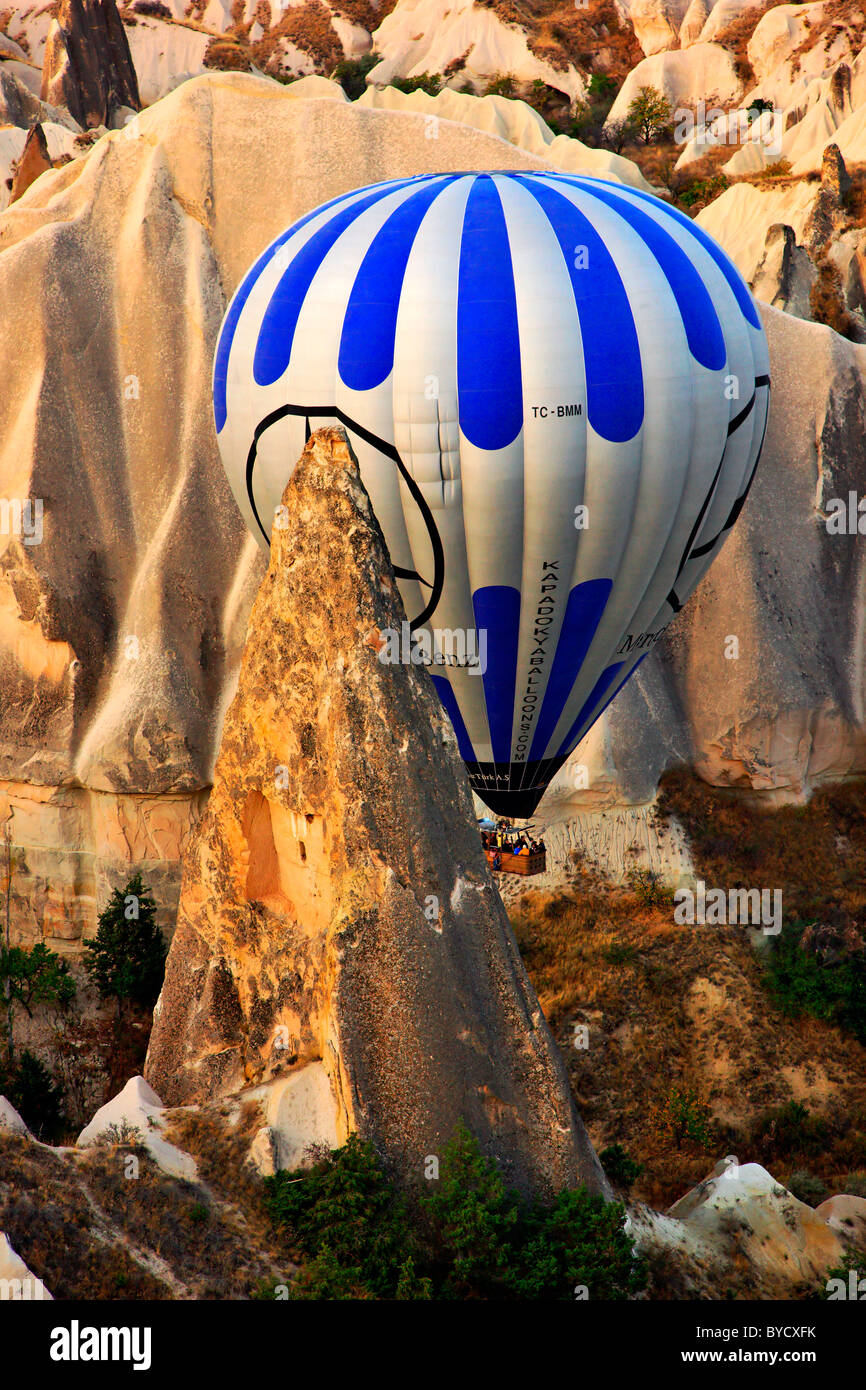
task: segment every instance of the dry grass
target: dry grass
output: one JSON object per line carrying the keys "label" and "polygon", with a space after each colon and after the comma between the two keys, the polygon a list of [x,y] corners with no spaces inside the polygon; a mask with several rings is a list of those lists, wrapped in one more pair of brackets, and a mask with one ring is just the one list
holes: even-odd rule
{"label": "dry grass", "polygon": [[644,56],[630,23],[623,21],[612,0],[592,0],[585,6],[576,7],[572,0],[533,0],[528,4],[510,0],[476,0],[493,11],[505,23],[519,26],[526,31],[528,47],[538,59],[549,63],[555,70],[565,71],[571,63],[583,73],[596,72],[608,74],[621,84],[627,74]]}
{"label": "dry grass", "polygon": [[242,1112],[237,1125],[232,1127],[218,1114],[205,1111],[181,1110],[170,1112],[170,1126],[166,1132],[167,1140],[195,1157],[202,1180],[225,1198],[232,1201],[243,1200],[248,1207],[256,1207],[261,1199],[262,1181],[246,1160],[252,1137],[263,1121],[259,1106],[247,1103]]}
{"label": "dry grass", "polygon": [[817,278],[810,290],[809,300],[813,321],[829,326],[842,336],[856,340],[857,326],[846,305],[840,272],[836,266],[825,259],[817,264]]}
{"label": "dry grass", "polygon": [[808,803],[767,810],[757,800],[750,804],[740,794],[710,787],[685,769],[667,773],[661,782],[660,803],[663,812],[675,815],[684,826],[692,844],[697,869],[708,882],[715,878],[731,884],[760,882],[784,887],[786,914],[808,920],[836,906],[858,921],[866,920],[866,784],[859,780],[820,788]]}
{"label": "dry grass", "polygon": [[252,45],[253,58],[257,65],[269,71],[280,64],[280,39],[285,38],[312,57],[319,71],[328,75],[343,57],[342,44],[331,22],[330,12],[320,0],[306,0],[306,3],[287,9],[268,33]]}
{"label": "dry grass", "polygon": [[164,1175],[140,1143],[100,1143],[84,1151],[55,1153],[23,1138],[0,1132],[0,1225],[21,1257],[56,1297],[102,1300],[159,1298],[208,1299],[249,1298],[264,1282],[287,1282],[295,1267],[262,1207],[263,1184],[249,1168],[241,1172],[240,1150],[247,1151],[252,1110],[232,1133],[215,1117],[198,1116],[185,1129],[200,1150],[200,1172],[219,1176],[219,1184],[185,1182]]}
{"label": "dry grass", "polygon": [[35,1275],[42,1279],[55,1298],[75,1298],[88,1300],[165,1299],[172,1296],[169,1285],[142,1268],[123,1245],[109,1242],[98,1231],[87,1192],[69,1162],[23,1138],[0,1133],[0,1228],[7,1234],[14,1248]]}
{"label": "dry grass", "polygon": [[250,71],[252,65],[253,57],[250,47],[245,41],[233,35],[227,34],[223,36],[212,38],[206,46],[203,61],[204,67],[221,71]]}
{"label": "dry grass", "polygon": [[[832,1190],[842,1190],[848,1173],[866,1170],[866,1051],[852,1036],[814,1018],[787,1018],[776,1011],[764,985],[762,962],[740,927],[689,927],[675,924],[671,902],[646,902],[647,894],[604,886],[586,876],[585,886],[565,894],[526,893],[512,917],[520,948],[544,1010],[562,1047],[575,1095],[597,1149],[618,1142],[646,1168],[633,1194],[657,1206],[668,1206],[728,1154],[763,1163],[784,1183],[796,1169],[808,1168]],[[862,787],[842,787],[819,794],[809,807],[762,811],[680,775],[667,781],[666,802],[692,834],[697,871],[710,886],[782,886],[786,915],[815,915],[832,906],[866,919],[866,800]],[[657,1123],[674,1087],[688,1088],[707,1103],[714,1121],[711,1148],[685,1141],[679,1148]],[[826,1141],[818,1154],[776,1144],[767,1115],[794,1099],[827,1124]],[[574,1046],[575,1024],[589,1027],[587,1050]]]}

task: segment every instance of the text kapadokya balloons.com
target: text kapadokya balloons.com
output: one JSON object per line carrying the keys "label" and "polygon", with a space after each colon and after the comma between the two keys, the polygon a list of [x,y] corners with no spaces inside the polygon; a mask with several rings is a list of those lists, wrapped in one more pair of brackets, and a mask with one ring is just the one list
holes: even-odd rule
{"label": "text kapadokya balloons.com", "polygon": [[394,639],[393,658],[427,658],[476,792],[495,812],[530,816],[557,770],[652,647],[709,566],[742,508],[759,458],[769,403],[768,350],[750,291],[721,249],[691,220],[654,197],[592,177],[506,172],[430,175],[358,188],[307,214],[268,247],[240,284],[224,319],[215,359],[214,408],[221,453],[239,508],[265,547],[287,479],[311,431],[328,422],[345,425],[391,554],[412,632]]}

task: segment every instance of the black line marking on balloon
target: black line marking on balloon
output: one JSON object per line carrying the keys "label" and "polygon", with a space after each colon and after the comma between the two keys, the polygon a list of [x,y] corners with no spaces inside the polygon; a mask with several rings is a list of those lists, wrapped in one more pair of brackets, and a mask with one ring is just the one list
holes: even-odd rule
{"label": "black line marking on balloon", "polygon": [[[692,545],[699,531],[716,488],[727,449],[727,442],[709,490],[691,531],[667,601],[676,614],[683,606],[675,591],[676,583],[688,562],[709,552],[735,523],[744,505],[758,466],[766,432],[768,413],[765,419],[761,442],[751,474],[744,490],[734,502],[726,522],[714,538],[693,550]],[[765,386],[770,389],[770,378],[767,374],[755,378],[755,390],[742,411],[729,422],[727,433],[728,441],[750,415],[755,406],[758,388]]]}
{"label": "black line marking on balloon", "polygon": [[338,407],[310,407],[287,404],[276,409],[261,420],[255,430],[246,465],[246,492],[256,521],[266,541],[270,544],[270,538],[262,523],[253,495],[252,480],[259,438],[268,429],[286,416],[305,416],[306,439],[310,439],[310,419],[320,417],[337,418],[344,426],[395,463],[422,515],[429,537],[433,554],[434,574],[432,583],[423,579],[416,571],[392,564],[396,578],[413,578],[431,591],[427,605],[419,616],[410,622],[410,630],[414,631],[425,623],[437,607],[444,585],[444,547],[431,511],[415,479],[411,476],[395,446],[375,435],[350,417]]}

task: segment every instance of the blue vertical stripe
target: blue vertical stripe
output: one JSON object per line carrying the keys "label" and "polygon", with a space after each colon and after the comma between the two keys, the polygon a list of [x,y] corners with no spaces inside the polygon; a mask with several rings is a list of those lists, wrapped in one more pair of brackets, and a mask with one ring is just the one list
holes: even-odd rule
{"label": "blue vertical stripe", "polygon": [[503,449],[517,437],[523,424],[522,382],[516,296],[507,227],[500,199],[492,178],[484,173],[475,178],[465,207],[458,276],[457,315],[457,373],[459,424],[464,436],[478,448],[489,450]]}
{"label": "blue vertical stripe", "polygon": [[[761,329],[761,322],[752,296],[740,273],[716,241],[698,224],[679,210],[640,190],[629,188],[629,193],[639,200],[649,204],[669,217],[690,233],[711,257],[727,281],[743,315],[753,327]],[[587,179],[580,182],[595,183],[595,179]]]}
{"label": "blue vertical stripe", "polygon": [[551,666],[541,710],[537,721],[529,754],[529,761],[541,760],[572,691],[604,611],[612,586],[610,579],[595,579],[578,584],[570,592],[561,630]]}
{"label": "blue vertical stripe", "polygon": [[487,668],[482,676],[494,762],[510,764],[521,602],[519,590],[508,586],[489,586],[478,590],[472,595],[477,633],[486,632],[487,652]]}
{"label": "blue vertical stripe", "polygon": [[519,180],[541,206],[558,241],[571,284],[580,325],[586,379],[588,419],[593,429],[604,439],[621,443],[633,438],[642,425],[644,413],[643,373],[636,324],[623,282],[605,243],[587,218],[565,194],[530,175],[520,175]]}
{"label": "blue vertical stripe", "polygon": [[432,203],[456,175],[423,188],[403,202],[388,218],[373,240],[363,259],[352,289],[343,323],[338,362],[339,376],[348,388],[360,391],[373,389],[388,377],[393,367],[395,335],[401,293],[407,264],[418,230]]}
{"label": "blue vertical stripe", "polygon": [[724,336],[714,305],[704,283],[693,262],[680,245],[661,224],[612,189],[588,180],[575,180],[575,186],[601,201],[625,221],[638,235],[659,266],[667,281],[676,302],[683,324],[690,352],[697,362],[711,370],[720,370],[726,362],[726,348]]}
{"label": "blue vertical stripe", "polygon": [[253,376],[258,385],[269,385],[280,378],[288,367],[298,318],[314,277],[325,257],[340,237],[367,208],[404,186],[402,182],[377,185],[367,196],[337,212],[318,229],[298,252],[277,284],[261,322],[253,363]]}
{"label": "blue vertical stripe", "polygon": [[315,217],[328,209],[344,202],[356,194],[350,192],[316,208],[301,218],[275,240],[261,255],[244,278],[231,303],[221,329],[215,357],[213,389],[214,393],[214,412],[217,432],[221,432],[227,417],[227,403],[226,396],[228,363],[238,322],[250,295],[262,272],[281,248]]}

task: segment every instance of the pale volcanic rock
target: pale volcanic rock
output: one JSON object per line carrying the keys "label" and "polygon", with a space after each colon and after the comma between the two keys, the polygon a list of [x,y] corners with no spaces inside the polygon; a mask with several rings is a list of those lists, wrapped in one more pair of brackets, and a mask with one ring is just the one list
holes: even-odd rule
{"label": "pale volcanic rock", "polygon": [[783,1299],[813,1292],[818,1282],[843,1260],[845,1248],[837,1232],[815,1210],[798,1200],[757,1163],[738,1164],[733,1156],[718,1163],[709,1178],[695,1187],[664,1214],[640,1206],[630,1211],[628,1225],[639,1253],[673,1262],[689,1296],[716,1299],[732,1296],[743,1298]]}
{"label": "pale volcanic rock", "polygon": [[846,1243],[858,1250],[866,1249],[866,1198],[847,1194],[837,1194],[822,1202],[815,1210],[816,1215],[826,1222]]}
{"label": "pale volcanic rock", "polygon": [[688,9],[688,0],[631,0],[628,11],[635,34],[645,57],[678,46],[680,29]]}
{"label": "pale volcanic rock", "polygon": [[684,49],[691,46],[699,41],[701,33],[712,8],[711,0],[690,0],[679,30],[679,37],[680,47]]}
{"label": "pale volcanic rock", "polygon": [[[718,40],[721,33],[731,24],[742,16],[747,10],[755,9],[759,14],[765,0],[717,0],[712,6],[698,39],[699,42],[713,42]],[[757,13],[754,20],[757,22]]]}
{"label": "pale volcanic rock", "polygon": [[30,1133],[24,1121],[18,1112],[5,1096],[0,1095],[0,1130],[28,1137]]}
{"label": "pale volcanic rock", "polygon": [[629,107],[638,94],[641,87],[653,87],[662,92],[673,108],[684,107],[694,108],[702,99],[708,107],[727,105],[738,100],[744,88],[736,72],[733,58],[727,49],[716,43],[699,42],[684,50],[665,51],[646,58],[629,72],[614,102],[608,117],[608,122],[627,119]]}
{"label": "pale volcanic rock", "polygon": [[571,63],[560,69],[539,58],[529,47],[526,31],[516,24],[503,22],[492,7],[474,4],[474,0],[401,0],[373,33],[373,44],[381,59],[368,76],[369,82],[381,85],[389,83],[396,77],[412,77],[424,72],[443,73],[455,60],[466,59],[458,78],[482,85],[495,75],[509,74],[521,81],[540,80],[567,95],[573,102],[585,96],[585,81]]}
{"label": "pale volcanic rock", "polygon": [[204,55],[213,35],[185,26],[167,23],[149,16],[138,16],[134,27],[126,28],[126,35],[137,79],[140,98],[142,105],[153,104],[172,91],[182,81],[205,72]]}
{"label": "pale volcanic rock", "polygon": [[82,127],[108,126],[117,107],[127,106],[137,110],[140,105],[137,81],[124,26],[114,0],[59,0],[55,18],[48,33],[43,61],[41,94],[44,101],[67,108]]}
{"label": "pale volcanic rock", "polygon": [[14,69],[20,65],[5,63],[0,65],[0,127],[8,125],[29,129],[34,123],[50,121],[78,133],[80,128],[69,112],[52,106],[42,101],[21,79]]}
{"label": "pale volcanic rock", "polygon": [[126,1084],[123,1089],[100,1108],[79,1135],[75,1145],[82,1149],[101,1142],[141,1142],[158,1167],[168,1175],[189,1182],[196,1182],[198,1177],[197,1165],[192,1157],[167,1141],[161,1134],[166,1125],[163,1103],[142,1076],[134,1076]]}
{"label": "pale volcanic rock", "polygon": [[[445,89],[433,97],[421,90],[405,93],[393,87],[383,88],[368,87],[355,104],[360,107],[398,112],[423,113],[427,119],[425,138],[438,138],[438,122],[443,119],[457,121],[508,141],[522,150],[540,157],[552,168],[565,172],[584,174],[610,179],[647,191],[653,191],[634,162],[610,151],[587,146],[578,140],[564,135],[555,136],[540,114],[524,101],[493,95],[478,97]],[[436,117],[436,125],[429,125],[430,117]]]}
{"label": "pale volcanic rock", "polygon": [[321,1065],[328,1078],[335,1129],[342,1141],[353,1130],[373,1140],[402,1182],[421,1175],[425,1156],[439,1152],[461,1118],[518,1187],[547,1189],[585,1180],[598,1191],[607,1188],[571,1099],[565,1070],[522,963],[478,842],[468,787],[452,733],[425,670],[378,659],[384,630],[399,630],[404,614],[385,545],[343,431],[324,428],[312,435],[283,497],[284,514],[273,532],[270,563],[252,610],[236,696],[226,716],[210,801],[185,872],[178,917],[146,1064],[146,1077],[171,1104],[196,1103]]}

